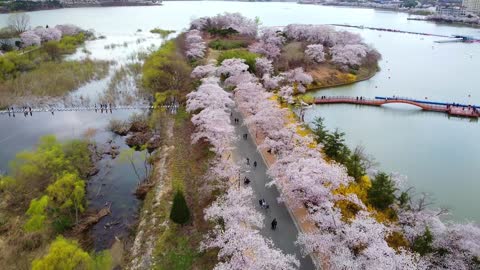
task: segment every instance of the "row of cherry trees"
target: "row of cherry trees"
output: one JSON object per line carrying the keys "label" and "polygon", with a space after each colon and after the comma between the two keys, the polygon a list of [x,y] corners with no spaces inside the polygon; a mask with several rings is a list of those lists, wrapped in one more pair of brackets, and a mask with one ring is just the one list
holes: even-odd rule
{"label": "row of cherry trees", "polygon": [[195,60],[203,58],[205,56],[206,48],[207,48],[206,44],[203,40],[201,33],[199,30],[191,30],[186,33],[185,41],[186,45],[186,56],[191,60]]}
{"label": "row of cherry trees", "polygon": [[202,140],[208,141],[212,146],[212,150],[216,155],[206,176],[207,187],[209,191],[216,190],[228,190],[223,195],[219,196],[215,202],[205,210],[205,219],[215,222],[215,227],[202,243],[201,250],[219,248],[219,262],[214,269],[249,269],[253,270],[262,269],[298,269],[300,263],[293,255],[286,255],[280,250],[275,248],[271,240],[266,239],[258,232],[263,226],[263,215],[253,207],[253,190],[249,187],[239,188],[230,181],[239,176],[239,167],[225,156],[235,139],[233,126],[230,121],[231,109],[234,105],[232,95],[221,88],[218,76],[223,75],[232,78],[237,75],[250,73],[246,72],[248,67],[226,61],[218,68],[211,64],[197,67],[192,71],[192,78],[201,79],[201,84],[196,91],[187,94],[187,111],[194,113],[191,120],[195,127],[195,131],[192,137],[192,144]]}
{"label": "row of cherry trees", "polygon": [[83,30],[75,25],[67,24],[65,25],[58,25],[54,27],[50,28],[41,27],[41,26],[37,27],[32,30],[28,30],[20,34],[21,41],[25,47],[35,45],[39,45],[43,42],[47,42],[52,40],[56,40],[56,41],[60,40],[64,36],[69,36],[79,34]]}
{"label": "row of cherry trees", "polygon": [[[259,147],[268,150],[276,155],[277,160],[268,171],[273,180],[269,185],[276,185],[281,191],[281,200],[286,201],[293,206],[300,207],[307,206],[309,214],[308,219],[316,225],[317,229],[300,235],[298,241],[305,253],[320,252],[328,261],[332,269],[471,269],[474,264],[474,257],[480,255],[479,228],[471,224],[443,224],[436,212],[422,208],[408,207],[400,208],[394,205],[399,214],[399,223],[379,223],[367,207],[355,194],[341,195],[334,191],[343,186],[347,186],[354,181],[347,173],[345,167],[337,163],[325,161],[321,153],[321,145],[316,145],[311,137],[297,134],[298,124],[287,123],[286,109],[281,108],[277,102],[272,99],[272,95],[253,74],[248,73],[246,65],[239,59],[230,59],[228,63],[222,70],[221,74],[234,86],[235,100],[239,109],[247,114],[245,124],[255,126],[257,133],[265,135],[265,140]],[[258,61],[264,84],[271,88],[280,87],[278,94],[293,95],[293,87],[310,82],[308,76],[299,70],[292,70],[276,76],[272,76],[266,61],[263,59]],[[404,234],[411,243],[425,234],[428,226],[431,230],[435,240],[431,248],[431,252],[423,256],[404,248],[391,248],[385,239],[396,233]],[[342,216],[341,209],[335,204],[341,201],[348,201],[360,209],[353,219],[347,220]],[[268,77],[278,77],[279,83],[272,87],[264,78]]]}
{"label": "row of cherry trees", "polygon": [[318,25],[306,25],[293,24],[285,26],[283,30],[271,27],[262,29],[257,42],[253,43],[249,48],[250,51],[261,54],[272,60],[276,60],[280,56],[283,47],[286,43],[294,41],[302,42],[307,44],[306,48],[304,52],[308,59],[316,63],[322,63],[327,61],[327,55],[330,55],[331,61],[336,64],[346,67],[356,67],[361,65],[367,54],[371,54],[378,59],[380,56],[374,49],[364,43],[360,35],[345,31],[336,31],[332,26]]}
{"label": "row of cherry trees", "polygon": [[[313,79],[300,68],[290,70],[274,75],[273,63],[280,54],[283,46],[290,41],[299,41],[307,44],[305,54],[318,63],[329,57],[340,64],[357,65],[377,53],[364,43],[358,35],[346,32],[338,32],[327,26],[289,25],[282,31],[271,28],[264,29],[257,42],[249,48],[266,56],[256,59],[256,74],[251,74],[243,59],[227,59],[217,68],[213,64],[197,67],[191,75],[198,78],[215,75],[224,78],[223,85],[234,90],[234,98],[237,108],[247,115],[245,124],[255,127],[256,135],[261,134],[265,139],[259,147],[276,155],[276,161],[268,171],[273,180],[269,185],[276,185],[281,192],[280,199],[294,206],[307,207],[309,220],[316,225],[316,230],[301,234],[298,240],[305,253],[319,252],[333,269],[474,269],[478,266],[480,255],[480,228],[472,224],[458,224],[441,222],[441,212],[427,208],[422,201],[410,201],[402,205],[396,202],[390,206],[398,214],[398,222],[378,222],[374,215],[375,211],[368,207],[353,193],[343,195],[337,191],[339,187],[354,183],[343,165],[325,161],[321,153],[322,146],[315,143],[312,137],[298,135],[299,124],[287,122],[287,109],[282,108],[273,97],[272,90],[285,101],[292,101],[295,93],[302,92]],[[352,217],[343,216],[340,202],[347,202],[359,211]],[[386,239],[400,235],[405,237],[409,244],[392,247]],[[235,169],[225,170],[226,164],[211,167],[217,170],[214,174],[228,178]],[[224,246],[227,236],[206,242],[206,247]],[[216,214],[208,214],[207,218],[217,219],[229,214],[226,209],[217,208]],[[225,256],[238,259],[240,255],[229,252]],[[219,201],[228,201],[223,196]],[[207,17],[203,21],[209,22]],[[204,30],[208,28],[197,27]]]}

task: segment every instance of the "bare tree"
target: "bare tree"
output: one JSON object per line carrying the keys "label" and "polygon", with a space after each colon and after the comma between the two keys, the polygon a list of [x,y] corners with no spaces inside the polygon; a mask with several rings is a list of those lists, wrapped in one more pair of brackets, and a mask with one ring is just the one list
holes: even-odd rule
{"label": "bare tree", "polygon": [[18,33],[21,33],[27,30],[30,26],[30,16],[24,13],[14,13],[9,16],[7,22],[8,26]]}

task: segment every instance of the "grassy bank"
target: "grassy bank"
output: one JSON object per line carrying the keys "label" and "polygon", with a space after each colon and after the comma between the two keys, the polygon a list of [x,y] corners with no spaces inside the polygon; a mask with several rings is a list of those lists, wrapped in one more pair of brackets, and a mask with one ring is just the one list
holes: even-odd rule
{"label": "grassy bank", "polygon": [[370,79],[378,72],[378,68],[375,66],[361,66],[358,70],[349,72],[342,71],[331,65],[326,64],[313,69],[308,72],[314,79],[313,83],[307,86],[307,91],[311,91],[335,87],[352,84],[358,82]]}
{"label": "grassy bank", "polygon": [[[191,138],[194,128],[190,120],[191,115],[186,112],[182,103],[185,99],[187,94],[195,88],[190,76],[192,68],[184,56],[182,51],[183,35],[177,38],[167,42],[157,51],[150,55],[145,61],[142,80],[145,90],[156,96],[156,102],[161,103],[174,99],[179,100],[182,104],[175,116],[159,111],[152,114],[152,120],[161,126],[163,142],[162,146],[156,155],[155,168],[153,178],[155,185],[149,192],[144,201],[134,243],[126,263],[133,269],[143,268],[156,269],[212,269],[216,262],[216,252],[199,253],[200,242],[210,228],[210,224],[203,219],[203,210],[211,202],[212,198],[204,196],[202,191],[204,175],[208,167],[212,155],[207,144],[191,144]],[[179,190],[183,193],[190,212],[189,221],[182,225],[174,223],[170,218],[173,197]]]}

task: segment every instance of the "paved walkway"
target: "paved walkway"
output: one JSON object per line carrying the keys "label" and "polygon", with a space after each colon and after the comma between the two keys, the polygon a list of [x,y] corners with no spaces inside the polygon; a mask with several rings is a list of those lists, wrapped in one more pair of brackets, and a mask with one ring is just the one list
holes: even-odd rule
{"label": "paved walkway", "polygon": [[[277,201],[279,194],[276,187],[268,188],[264,185],[271,180],[266,173],[267,168],[249,133],[247,140],[243,139],[243,134],[248,133],[247,128],[242,125],[242,118],[239,112],[233,112],[232,120],[235,125],[235,131],[239,138],[235,145],[233,152],[235,160],[245,162],[247,157],[250,159],[250,165],[245,173],[241,173],[241,187],[244,187],[243,179],[246,175],[251,181],[249,185],[253,188],[255,197],[254,201],[255,207],[265,215],[265,225],[261,232],[262,235],[272,240],[275,246],[280,249],[285,253],[290,254],[294,254],[301,263],[300,269],[305,270],[310,270],[315,268],[310,256],[303,258],[300,252],[300,247],[294,244],[297,238],[298,231],[289,213],[284,204],[279,204]],[[266,210],[261,208],[258,201],[264,198],[270,207]],[[274,218],[279,222],[275,231],[271,230],[271,223]],[[233,118],[240,118],[240,123],[235,124]],[[257,163],[257,167],[252,166],[255,160]]]}

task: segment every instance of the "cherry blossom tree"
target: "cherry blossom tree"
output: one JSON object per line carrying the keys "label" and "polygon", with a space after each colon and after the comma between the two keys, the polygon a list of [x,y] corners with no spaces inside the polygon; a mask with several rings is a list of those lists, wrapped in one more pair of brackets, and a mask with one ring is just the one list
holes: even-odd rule
{"label": "cherry blossom tree", "polygon": [[211,29],[217,30],[228,29],[230,28],[236,30],[240,34],[253,37],[257,35],[258,26],[256,21],[245,17],[238,13],[227,13],[217,15],[212,17],[203,17],[196,19],[191,22],[191,29],[195,29],[204,31],[213,30]]}
{"label": "cherry blossom tree", "polygon": [[187,94],[187,103],[186,108],[188,112],[193,112],[199,110],[208,108],[221,109],[227,112],[229,112],[234,103],[232,99],[230,94],[225,91],[218,85],[219,79],[215,77],[209,77],[202,80],[202,84],[198,88],[197,90]]}
{"label": "cherry blossom tree", "polygon": [[217,74],[218,76],[223,75],[228,77],[229,76],[233,76],[247,71],[248,69],[248,65],[246,64],[244,59],[232,58],[231,59],[227,59],[223,60],[220,66],[219,66],[217,70]]}
{"label": "cherry blossom tree", "polygon": [[291,83],[295,83],[296,87],[296,90],[301,93],[304,93],[306,90],[305,86],[312,83],[314,81],[313,80],[312,76],[305,72],[302,67],[299,67],[280,74],[286,79],[286,81]]}
{"label": "cherry blossom tree", "polygon": [[310,25],[292,24],[286,26],[283,31],[288,39],[293,40],[300,41],[304,41],[308,43],[321,44],[325,46],[333,46],[335,43],[335,31],[333,27],[325,25]]}
{"label": "cherry blossom tree", "polygon": [[256,58],[256,65],[255,63],[256,70],[258,74],[260,77],[266,74],[272,74],[274,69],[273,66],[272,61],[268,59],[263,57],[258,57],[260,58]]}
{"label": "cherry blossom tree", "polygon": [[26,31],[19,35],[21,36],[20,37],[24,47],[32,46],[35,45],[39,46],[41,43],[41,39],[34,31],[30,30]]}
{"label": "cherry blossom tree", "polygon": [[313,45],[308,45],[306,50],[305,51],[305,55],[310,59],[318,63],[321,63],[325,61],[325,54],[323,45],[319,44],[311,44]]}
{"label": "cherry blossom tree", "polygon": [[278,88],[280,84],[284,79],[282,76],[272,76],[269,74],[264,74],[262,78],[263,83],[264,87],[268,90],[270,90]]}
{"label": "cherry blossom tree", "polygon": [[65,24],[61,25],[56,25],[55,28],[61,31],[63,37],[64,36],[71,36],[76,35],[82,32],[83,30],[79,27],[72,24]]}
{"label": "cherry blossom tree", "polygon": [[232,187],[224,195],[219,197],[210,207],[205,210],[205,219],[215,221],[221,221],[223,225],[217,224],[212,233],[201,243],[201,250],[213,248],[219,248],[218,256],[220,261],[213,269],[246,269],[250,270],[263,269],[298,269],[299,265],[299,261],[292,255],[286,255],[278,249],[274,247],[271,241],[262,237],[259,233],[258,229],[263,227],[263,216],[252,207],[253,192],[250,187],[236,189]]}
{"label": "cherry blossom tree", "polygon": [[194,68],[191,74],[191,77],[196,79],[200,79],[206,77],[215,75],[217,68],[214,64],[208,64],[206,65],[201,65]]}
{"label": "cherry blossom tree", "polygon": [[346,31],[337,31],[336,33],[335,31],[335,36],[334,41],[335,45],[346,45],[350,44],[352,45],[359,44],[363,44],[363,40],[359,34],[354,33]]}
{"label": "cherry blossom tree", "polygon": [[278,95],[284,99],[285,101],[286,102],[290,104],[294,103],[293,96],[294,90],[292,86],[284,86],[280,88],[278,92]]}
{"label": "cherry blossom tree", "polygon": [[196,143],[202,139],[207,140],[212,146],[212,151],[218,154],[220,154],[227,150],[230,146],[230,141],[234,134],[234,129],[230,122],[230,114],[221,109],[217,109],[208,107],[192,117],[191,120],[195,127],[195,131],[192,135],[192,143]]}
{"label": "cherry blossom tree", "polygon": [[202,58],[205,56],[205,52],[207,47],[205,42],[204,42],[202,37],[200,31],[196,30],[190,30],[186,35],[185,41],[187,50],[186,51],[186,55],[189,59],[194,60]]}
{"label": "cherry blossom tree", "polygon": [[42,42],[44,42],[52,40],[60,40],[62,36],[62,32],[58,29],[56,28],[52,28],[36,27],[34,30],[35,34],[39,36],[41,38]]}
{"label": "cherry blossom tree", "polygon": [[262,40],[257,42],[256,42],[249,46],[249,51],[263,55],[269,58],[270,59],[276,59],[281,53],[281,49],[276,45],[272,43],[268,43]]}
{"label": "cherry blossom tree", "polygon": [[362,61],[367,55],[369,49],[366,45],[360,44],[349,44],[345,45],[336,45],[331,49],[332,57],[332,62],[337,64],[350,66],[352,67],[361,65]]}

